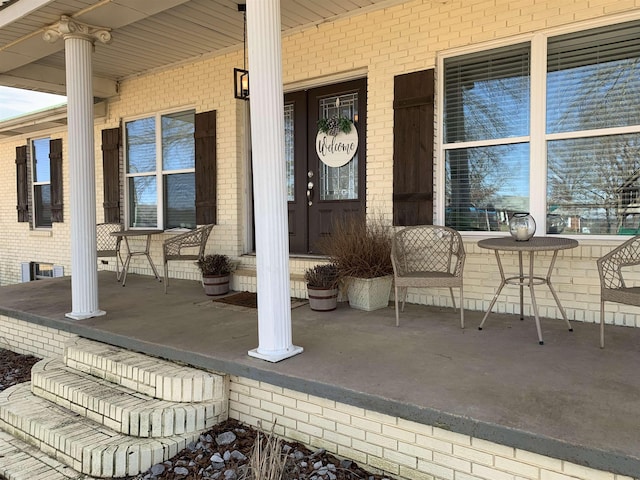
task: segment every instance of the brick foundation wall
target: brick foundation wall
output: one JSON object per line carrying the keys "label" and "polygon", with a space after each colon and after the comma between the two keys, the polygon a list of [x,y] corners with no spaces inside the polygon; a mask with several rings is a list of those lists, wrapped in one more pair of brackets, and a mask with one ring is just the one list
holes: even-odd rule
{"label": "brick foundation wall", "polygon": [[0,348],[4,348],[18,353],[31,355],[42,358],[46,358],[62,356],[64,349],[64,343],[79,336],[56,329],[39,325],[5,316],[0,314]]}
{"label": "brick foundation wall", "polygon": [[245,378],[232,376],[230,384],[230,399],[229,416],[249,425],[269,431],[275,423],[274,431],[277,435],[316,448],[323,448],[337,456],[350,459],[361,465],[404,479],[417,480],[634,480],[630,477],[592,469],[572,463],[411,421]]}

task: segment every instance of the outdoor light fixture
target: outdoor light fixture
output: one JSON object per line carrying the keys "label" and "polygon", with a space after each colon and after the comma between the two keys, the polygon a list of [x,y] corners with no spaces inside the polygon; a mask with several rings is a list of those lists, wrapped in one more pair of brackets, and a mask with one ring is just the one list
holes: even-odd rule
{"label": "outdoor light fixture", "polygon": [[243,51],[244,65],[243,69],[234,68],[234,95],[236,99],[249,100],[249,73],[246,67],[246,4],[238,4],[238,11],[243,12],[243,22],[244,26],[243,31]]}
{"label": "outdoor light fixture", "polygon": [[235,98],[245,100],[249,100],[249,73],[247,70],[236,68],[234,68],[234,82]]}

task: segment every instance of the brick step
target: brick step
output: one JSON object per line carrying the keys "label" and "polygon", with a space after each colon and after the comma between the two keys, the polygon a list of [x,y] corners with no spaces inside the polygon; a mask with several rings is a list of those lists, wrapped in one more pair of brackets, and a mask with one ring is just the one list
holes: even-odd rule
{"label": "brick step", "polygon": [[[238,291],[244,291],[257,292],[257,283],[256,279],[257,275],[255,268],[243,266],[232,273],[231,282],[231,290]],[[290,296],[293,298],[308,299],[308,293],[305,279],[303,273],[290,273]],[[346,295],[339,291],[338,301],[341,302],[347,301]],[[321,262],[314,262],[309,264],[310,267]]]}
{"label": "brick step", "polygon": [[219,399],[190,403],[159,400],[68,367],[59,359],[44,359],[33,366],[31,377],[31,391],[36,395],[120,433],[138,437],[166,437],[177,434],[193,433],[210,428],[226,418],[226,402],[222,395]]}
{"label": "brick step", "polygon": [[35,447],[13,437],[6,432],[0,431],[0,476],[8,480],[97,480],[73,469],[62,463],[47,456]]}
{"label": "brick step", "polygon": [[154,398],[176,402],[199,402],[224,398],[226,389],[224,376],[207,372],[113,346],[82,338],[65,345],[64,362],[69,367],[122,386]]}
{"label": "brick step", "polygon": [[8,388],[0,393],[0,428],[21,440],[34,446],[50,457],[69,466],[79,472],[96,477],[119,477],[138,474],[147,470],[153,465],[173,457],[189,443],[198,439],[199,433],[191,433],[160,438],[143,438],[124,435],[34,395],[31,391],[31,381]]}
{"label": "brick step", "polygon": [[[257,274],[255,268],[243,266],[242,267],[234,271],[231,278],[230,288],[235,291],[242,291],[257,292]],[[292,273],[290,275],[290,295],[294,298],[308,298],[306,283],[304,279],[304,274]]]}

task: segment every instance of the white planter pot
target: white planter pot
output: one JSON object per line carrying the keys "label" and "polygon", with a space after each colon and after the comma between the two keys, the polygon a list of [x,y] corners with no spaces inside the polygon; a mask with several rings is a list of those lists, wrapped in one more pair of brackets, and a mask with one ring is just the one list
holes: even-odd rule
{"label": "white planter pot", "polygon": [[348,285],[347,294],[350,306],[353,308],[368,311],[384,308],[388,306],[393,279],[392,275],[387,276],[367,279],[351,277],[348,280]]}

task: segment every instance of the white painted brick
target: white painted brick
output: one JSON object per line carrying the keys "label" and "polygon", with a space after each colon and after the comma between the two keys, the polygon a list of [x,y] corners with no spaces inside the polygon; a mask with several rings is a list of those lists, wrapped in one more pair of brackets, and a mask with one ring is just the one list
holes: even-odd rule
{"label": "white painted brick", "polygon": [[442,440],[434,437],[430,437],[422,435],[417,435],[416,442],[417,446],[423,447],[430,450],[439,451],[446,453],[451,453],[453,450],[453,444],[447,441]]}
{"label": "white painted brick", "polygon": [[454,480],[454,476],[455,474],[453,469],[431,462],[422,460],[418,460],[418,470],[428,473],[441,480]]}
{"label": "white painted brick", "polygon": [[406,442],[410,442],[412,443],[416,441],[416,437],[415,432],[398,428],[388,425],[382,425],[382,434],[391,438],[394,438]]}
{"label": "white painted brick", "polygon": [[384,448],[395,450],[397,449],[398,443],[396,440],[380,435],[368,432],[366,434],[366,440],[374,445],[378,445]]}
{"label": "white painted brick", "polygon": [[351,416],[351,425],[355,428],[360,429],[364,431],[369,431],[375,433],[383,433],[383,425],[379,422],[360,417],[361,416]]}
{"label": "white painted brick", "polygon": [[495,458],[495,466],[501,470],[505,471],[510,472],[532,478],[538,478],[539,474],[539,468],[522,462],[497,456]]}
{"label": "white painted brick", "polygon": [[369,457],[369,465],[373,467],[390,473],[393,475],[397,475],[399,472],[399,466],[395,463],[383,458],[373,457]]}
{"label": "white painted brick", "polygon": [[472,467],[472,473],[488,480],[514,480],[514,476],[513,474],[497,470],[498,469],[488,467],[483,465],[478,465],[474,464]]}
{"label": "white painted brick", "polygon": [[[575,480],[576,477],[568,475],[561,473],[544,470],[541,470],[540,480]],[[584,480],[591,480],[589,477]]]}
{"label": "white painted brick", "polygon": [[434,453],[431,449],[424,448],[415,444],[409,444],[402,442],[398,442],[398,451],[403,453],[414,457],[418,459],[429,460],[433,460]]}
{"label": "white painted brick", "polygon": [[[272,401],[277,404],[283,407],[288,407],[295,408],[296,404],[296,400],[283,394],[275,394],[275,392],[272,396]],[[330,418],[328,414],[329,410],[325,409],[323,413],[325,417]]]}
{"label": "white painted brick", "polygon": [[284,409],[284,416],[293,420],[303,422],[308,422],[309,414],[294,408],[294,409],[286,407]]}
{"label": "white painted brick", "polygon": [[399,452],[395,450],[388,449],[384,449],[383,454],[384,458],[400,466],[404,465],[410,468],[417,468],[418,461],[415,456],[405,454]]}
{"label": "white painted brick", "polygon": [[356,462],[361,465],[365,465],[367,462],[367,455],[361,451],[353,448],[349,448],[344,446],[338,445],[338,449],[336,453],[344,458],[348,458]]}
{"label": "white painted brick", "polygon": [[616,480],[614,474],[607,472],[598,471],[588,467],[578,465],[573,463],[567,462],[563,462],[564,466],[563,470],[566,474],[580,478],[587,478],[591,480]]}
{"label": "white painted brick", "polygon": [[501,445],[481,439],[473,438],[472,443],[473,448],[507,458],[515,458],[515,449],[511,447]]}
{"label": "white painted brick", "polygon": [[307,413],[321,415],[322,413],[322,407],[319,406],[313,403],[306,402],[301,400],[298,400],[296,404],[297,409]]}
{"label": "white painted brick", "polygon": [[[453,445],[453,455],[459,458],[465,459],[470,461],[474,463],[478,463],[488,465],[493,465],[494,457],[493,455],[476,449],[458,445]],[[540,456],[544,459],[548,459],[548,457],[544,457]]]}
{"label": "white painted brick", "polygon": [[[323,433],[324,439],[336,445],[336,449],[332,451],[337,451],[338,446],[351,447],[352,445],[352,438],[349,436],[340,434],[334,431],[328,430],[324,430]],[[291,428],[294,426],[288,426]]]}

